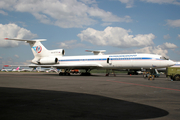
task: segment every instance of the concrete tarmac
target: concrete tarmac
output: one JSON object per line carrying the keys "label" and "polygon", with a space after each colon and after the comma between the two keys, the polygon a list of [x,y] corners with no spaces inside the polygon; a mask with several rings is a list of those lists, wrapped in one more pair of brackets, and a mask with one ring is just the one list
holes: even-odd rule
{"label": "concrete tarmac", "polygon": [[92,74],[92,76],[81,76],[77,75],[65,76],[60,76],[55,73],[26,73],[0,72],[0,120],[10,120],[14,119],[19,120],[72,120],[124,120],[144,119],[153,120],[180,120],[180,81],[172,81],[166,78],[164,74],[154,80],[148,80],[143,78],[142,75],[133,75],[131,76],[123,74],[119,74],[115,77],[113,76],[105,77],[104,74]]}

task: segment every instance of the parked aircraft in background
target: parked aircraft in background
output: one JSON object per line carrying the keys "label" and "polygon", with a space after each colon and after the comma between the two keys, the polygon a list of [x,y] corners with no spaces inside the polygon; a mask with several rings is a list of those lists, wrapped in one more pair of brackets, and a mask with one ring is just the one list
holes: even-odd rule
{"label": "parked aircraft in background", "polygon": [[45,68],[37,67],[35,70],[35,71],[40,72],[48,72],[46,73],[50,72],[54,72],[58,73],[58,70],[53,68]]}
{"label": "parked aircraft in background", "polygon": [[[15,66],[11,65],[4,65],[4,67],[11,67],[18,66],[15,70],[14,68],[10,69],[6,69],[13,72],[19,71],[17,72],[29,72],[33,71],[33,68],[24,68],[20,69],[20,66],[22,65],[13,65]],[[23,64],[23,66],[24,66],[24,65]]]}
{"label": "parked aircraft in background", "polygon": [[57,69],[49,68],[51,69],[47,69],[46,72],[50,73],[48,72],[54,72],[58,73],[60,71]]}
{"label": "parked aircraft in background", "polygon": [[12,71],[14,69],[5,69],[4,66],[1,70],[1,71],[8,72]]}
{"label": "parked aircraft in background", "polygon": [[32,72],[33,70],[33,68],[22,68],[21,71],[24,72]]}
{"label": "parked aircraft in background", "polygon": [[18,68],[12,70],[12,72],[20,72],[20,67],[16,67]]}
{"label": "parked aircraft in background", "polygon": [[[31,49],[34,55],[34,59],[30,62],[34,63],[30,65],[27,65],[32,68],[41,67],[46,68],[50,68],[65,69],[64,73],[60,72],[59,75],[69,75],[69,71],[72,69],[85,69],[86,71],[87,72],[81,74],[90,75],[90,71],[93,69],[105,69],[109,70],[120,69],[131,69],[136,70],[149,69],[153,69],[166,67],[171,66],[175,64],[172,60],[167,59],[164,57],[160,55],[150,54],[117,54],[105,55],[102,53],[106,51],[105,50],[95,51],[89,51],[87,52],[92,52],[95,54],[93,55],[73,56],[64,56],[66,52],[62,49],[51,50],[47,50],[41,43],[41,41],[45,41],[44,39],[32,40],[13,39],[5,38],[7,40],[23,41],[29,43],[31,47]],[[109,76],[109,73],[105,74]]]}

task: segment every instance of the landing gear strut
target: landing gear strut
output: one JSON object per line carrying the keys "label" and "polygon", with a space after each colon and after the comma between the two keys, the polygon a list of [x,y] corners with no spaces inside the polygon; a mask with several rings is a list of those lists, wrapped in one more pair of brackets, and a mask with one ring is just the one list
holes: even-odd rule
{"label": "landing gear strut", "polygon": [[86,69],[86,72],[82,72],[81,75],[82,76],[91,76],[91,72],[90,74],[91,69]]}
{"label": "landing gear strut", "polygon": [[[109,76],[110,74],[110,69],[106,69],[106,75],[104,76]],[[116,75],[113,69],[111,69],[113,75],[116,76]]]}

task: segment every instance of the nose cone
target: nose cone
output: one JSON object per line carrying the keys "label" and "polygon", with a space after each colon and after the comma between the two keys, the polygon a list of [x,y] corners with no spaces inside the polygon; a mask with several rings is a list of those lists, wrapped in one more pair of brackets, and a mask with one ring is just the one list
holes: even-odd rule
{"label": "nose cone", "polygon": [[177,63],[171,60],[170,59],[168,65],[171,66],[175,65]]}

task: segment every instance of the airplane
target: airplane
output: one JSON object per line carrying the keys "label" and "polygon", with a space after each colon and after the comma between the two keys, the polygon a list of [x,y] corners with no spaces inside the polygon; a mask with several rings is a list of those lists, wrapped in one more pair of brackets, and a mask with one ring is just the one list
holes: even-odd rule
{"label": "airplane", "polygon": [[45,69],[47,73],[54,72],[58,73],[58,70],[56,69],[51,68],[49,69]]}
{"label": "airplane", "polygon": [[[41,43],[42,41],[46,41],[46,39],[27,40],[21,39],[17,39],[5,38],[5,40],[8,40],[23,41],[30,44],[34,57],[34,58],[31,62],[34,64],[27,65],[31,68],[41,67],[44,68],[49,68],[64,69],[65,71],[64,73],[60,72],[59,75],[70,75],[69,71],[72,69],[84,69],[86,72],[80,74],[85,75],[90,75],[90,71],[93,69],[104,69],[108,70],[121,69],[131,69],[135,70],[135,69],[139,70],[146,69],[153,69],[166,67],[171,66],[175,64],[175,62],[160,55],[152,54],[114,54],[104,55],[105,50],[99,50],[95,51],[87,50],[87,52],[92,52],[95,54],[93,55],[71,56],[64,56],[65,54],[65,50],[63,49],[47,50]],[[106,76],[110,75],[107,71]]]}
{"label": "airplane", "polygon": [[30,68],[22,68],[21,71],[24,72],[32,72],[33,70],[33,68],[28,69]]}
{"label": "airplane", "polygon": [[6,72],[10,72],[14,69],[5,69],[4,66],[1,70],[1,71]]}
{"label": "airplane", "polygon": [[58,73],[58,70],[53,68],[45,68],[37,67],[35,70],[35,71],[40,72],[48,72],[46,73],[50,72],[54,72]]}
{"label": "airplane", "polygon": [[20,67],[16,67],[18,68],[12,70],[12,72],[18,72],[16,71],[20,72],[20,70],[21,72]]}
{"label": "airplane", "polygon": [[4,65],[4,67],[11,67],[18,66],[16,69],[12,68],[13,69],[9,69],[9,71],[16,72],[16,71],[21,72],[29,72],[33,71],[33,68],[27,69],[29,68],[23,69],[25,68],[20,69],[20,66],[28,67],[26,66],[28,65]]}

